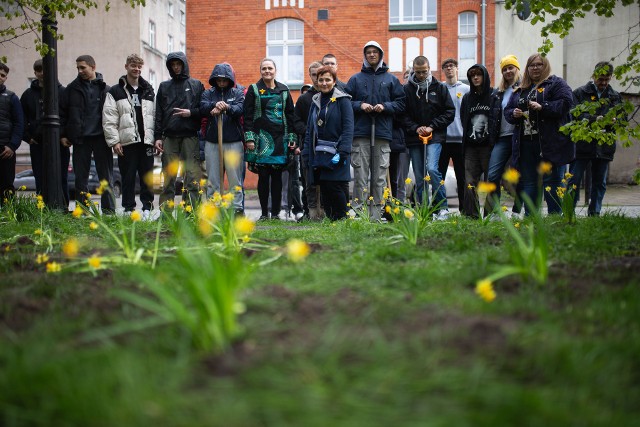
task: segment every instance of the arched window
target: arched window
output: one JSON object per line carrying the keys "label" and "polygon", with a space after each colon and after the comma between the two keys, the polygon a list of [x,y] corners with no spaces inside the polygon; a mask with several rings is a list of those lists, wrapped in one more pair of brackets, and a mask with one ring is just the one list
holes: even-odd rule
{"label": "arched window", "polygon": [[458,35],[459,39],[458,46],[459,78],[461,80],[466,80],[466,73],[471,66],[477,63],[477,14],[473,12],[464,12],[459,15],[459,26]]}
{"label": "arched window", "polygon": [[291,19],[279,19],[267,23],[267,56],[275,61],[277,70],[276,79],[285,83],[292,84],[300,84],[304,82],[304,26],[302,21]]}

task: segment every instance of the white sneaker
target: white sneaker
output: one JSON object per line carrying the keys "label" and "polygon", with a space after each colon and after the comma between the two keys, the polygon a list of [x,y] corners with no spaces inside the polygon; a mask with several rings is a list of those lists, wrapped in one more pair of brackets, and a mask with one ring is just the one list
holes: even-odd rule
{"label": "white sneaker", "polygon": [[151,220],[150,210],[143,210],[142,215],[142,219],[143,221],[147,221]]}
{"label": "white sneaker", "polygon": [[295,214],[295,220],[298,221],[300,221],[303,217],[305,215],[301,212],[299,212]]}
{"label": "white sneaker", "polygon": [[434,218],[434,220],[439,221],[443,221],[449,219],[450,213],[448,209],[442,209]]}

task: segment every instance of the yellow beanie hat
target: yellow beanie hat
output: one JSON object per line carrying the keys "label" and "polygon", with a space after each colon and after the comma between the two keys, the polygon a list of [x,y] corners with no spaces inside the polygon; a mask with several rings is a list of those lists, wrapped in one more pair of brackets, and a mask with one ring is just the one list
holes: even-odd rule
{"label": "yellow beanie hat", "polygon": [[519,69],[520,69],[520,65],[516,56],[514,55],[507,55],[500,60],[500,70],[505,69],[503,68],[509,65],[512,65]]}

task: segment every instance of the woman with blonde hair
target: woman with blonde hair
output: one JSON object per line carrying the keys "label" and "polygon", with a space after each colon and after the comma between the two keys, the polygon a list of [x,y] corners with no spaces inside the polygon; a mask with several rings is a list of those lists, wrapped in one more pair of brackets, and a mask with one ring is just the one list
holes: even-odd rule
{"label": "woman with blonde hair", "polygon": [[485,215],[494,211],[499,205],[501,192],[500,187],[501,178],[506,165],[512,154],[512,139],[515,126],[504,119],[504,111],[515,89],[520,85],[521,77],[519,61],[515,55],[506,55],[500,61],[500,69],[502,74],[502,78],[498,86],[494,91],[494,95],[500,101],[494,104],[496,108],[494,115],[496,122],[495,131],[497,132],[495,145],[492,149],[489,162],[487,181],[496,184],[496,191],[487,197],[485,207]]}
{"label": "woman with blonde hair", "polygon": [[[551,68],[548,58],[536,53],[528,58],[521,86],[514,91],[504,112],[505,119],[515,126],[512,141],[512,163],[521,173],[522,193],[527,195],[538,208],[541,200],[539,192],[538,174],[543,173],[543,192],[549,213],[561,213],[561,208],[558,201],[557,188],[560,187],[567,164],[575,159],[575,145],[568,136],[559,131],[561,127],[571,120],[570,111],[573,105],[573,95],[571,89],[563,79],[551,74]],[[530,215],[530,207],[525,204],[525,213]]]}

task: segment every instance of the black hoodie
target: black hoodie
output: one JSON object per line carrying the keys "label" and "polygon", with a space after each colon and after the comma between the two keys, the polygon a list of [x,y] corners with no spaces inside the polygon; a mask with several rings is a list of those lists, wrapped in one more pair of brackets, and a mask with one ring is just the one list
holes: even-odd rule
{"label": "black hoodie", "polygon": [[[160,140],[163,136],[180,137],[195,137],[200,128],[200,103],[202,94],[205,86],[198,80],[191,78],[189,74],[189,67],[186,56],[183,52],[172,52],[167,55],[166,65],[172,78],[160,84],[156,98],[155,133],[154,140]],[[181,73],[175,75],[169,63],[175,59],[180,60],[183,64]],[[173,115],[175,108],[189,109],[192,115],[185,118]]]}
{"label": "black hoodie", "polygon": [[[492,113],[496,99],[493,95],[493,89],[491,86],[489,73],[483,65],[475,64],[467,72],[467,77],[471,85],[469,93],[465,94],[462,100],[461,107],[461,120],[463,128],[463,144],[467,144],[471,146],[484,146],[493,144],[494,138],[495,119]],[[472,85],[469,73],[475,69],[480,69],[483,74],[482,92],[480,92]]]}

